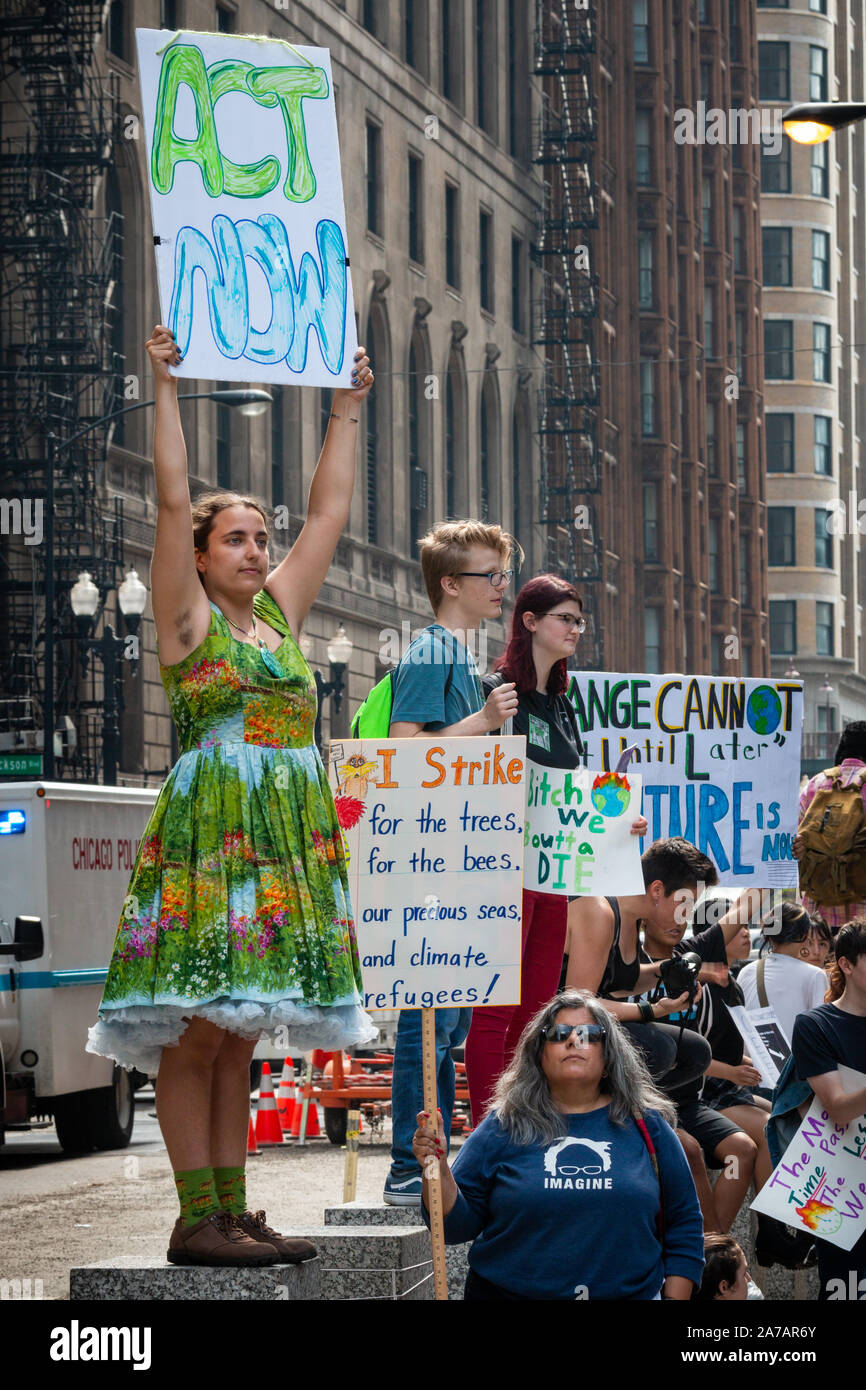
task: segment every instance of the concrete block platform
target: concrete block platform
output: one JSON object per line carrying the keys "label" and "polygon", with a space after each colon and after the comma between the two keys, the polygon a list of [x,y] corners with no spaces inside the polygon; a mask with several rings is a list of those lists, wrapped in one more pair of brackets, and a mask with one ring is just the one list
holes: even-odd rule
{"label": "concrete block platform", "polygon": [[429,1235],[423,1225],[377,1226],[372,1230],[366,1225],[296,1230],[281,1228],[286,1236],[301,1236],[315,1242],[319,1257],[299,1265],[277,1265],[260,1268],[173,1266],[161,1259],[126,1256],[70,1270],[70,1300],[84,1300],[242,1300],[279,1301],[432,1300],[432,1266]]}
{"label": "concrete block platform", "polygon": [[[377,1228],[388,1226],[396,1226],[423,1231],[427,1239],[427,1257],[430,1261],[429,1235],[418,1207],[396,1207],[385,1204],[367,1205],[355,1202],[325,1209],[325,1227],[348,1229],[355,1227]],[[470,1247],[470,1243],[446,1247],[446,1260],[449,1300],[462,1302],[468,1267],[467,1257]],[[426,1297],[432,1297],[432,1287],[430,1293]]]}
{"label": "concrete block platform", "polygon": [[305,1301],[321,1298],[322,1262],[319,1258],[296,1265],[280,1265],[231,1269],[227,1267],[175,1266],[157,1258],[149,1259],[138,1256],[120,1256],[113,1260],[70,1269],[70,1300],[196,1301],[243,1300],[257,1301],[272,1300]]}

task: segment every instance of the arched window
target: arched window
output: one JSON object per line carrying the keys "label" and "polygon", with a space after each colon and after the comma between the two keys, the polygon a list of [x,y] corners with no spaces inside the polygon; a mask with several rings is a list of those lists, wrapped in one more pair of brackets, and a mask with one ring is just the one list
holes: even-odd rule
{"label": "arched window", "polygon": [[444,447],[445,511],[448,518],[456,519],[467,511],[466,491],[467,452],[466,445],[466,380],[462,353],[453,347],[449,355],[445,381],[445,430]]}
{"label": "arched window", "polygon": [[429,372],[429,351],[426,334],[421,326],[415,325],[410,342],[407,383],[407,453],[409,509],[409,552],[412,558],[417,558],[416,544],[428,526],[429,456],[430,422],[425,395],[425,378]]}
{"label": "arched window", "polygon": [[532,502],[533,492],[532,484],[533,468],[529,396],[525,387],[519,387],[515,396],[512,420],[512,532],[523,547],[528,560],[531,564],[531,547],[533,532]]}
{"label": "arched window", "polygon": [[391,480],[389,474],[391,454],[390,443],[391,396],[390,346],[386,314],[382,302],[374,301],[370,309],[367,328],[366,344],[376,378],[375,388],[366,399],[364,413],[365,427],[366,540],[371,544],[385,548],[390,542],[390,518],[393,513]]}
{"label": "arched window", "polygon": [[[122,408],[124,404],[125,348],[124,285],[124,225],[120,181],[116,166],[111,164],[107,171],[105,191],[106,238],[110,257],[112,289],[106,312],[108,345],[112,360],[113,392],[105,413]],[[112,443],[121,446],[125,443],[125,417],[120,415],[114,424]]]}
{"label": "arched window", "polygon": [[499,456],[499,413],[498,390],[494,373],[489,371],[484,374],[480,402],[479,460],[479,516],[482,521],[496,520],[501,510],[496,462]]}

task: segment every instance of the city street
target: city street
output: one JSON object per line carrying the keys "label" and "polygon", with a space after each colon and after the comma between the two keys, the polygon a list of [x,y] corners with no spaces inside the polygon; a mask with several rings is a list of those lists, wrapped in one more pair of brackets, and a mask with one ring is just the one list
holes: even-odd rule
{"label": "city street", "polygon": [[[125,1149],[71,1158],[63,1156],[53,1126],[29,1132],[11,1133],[0,1151],[0,1218],[4,1248],[0,1279],[42,1280],[44,1299],[68,1299],[68,1272],[71,1266],[95,1263],[121,1255],[163,1258],[177,1210],[171,1170],[153,1111],[153,1095],[150,1089],[138,1093],[132,1143]],[[318,1137],[301,1149],[294,1145],[264,1150],[247,1164],[249,1206],[254,1211],[264,1206],[270,1224],[280,1230],[321,1227],[325,1208],[342,1202],[345,1151]],[[390,1125],[372,1144],[369,1128],[362,1134],[358,1168],[357,1200],[379,1204],[389,1163]]]}

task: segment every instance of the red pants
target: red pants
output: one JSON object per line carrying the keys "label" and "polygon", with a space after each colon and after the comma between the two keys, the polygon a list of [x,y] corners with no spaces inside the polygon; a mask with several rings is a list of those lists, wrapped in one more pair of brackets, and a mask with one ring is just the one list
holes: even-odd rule
{"label": "red pants", "polygon": [[479,1123],[498,1079],[509,1063],[524,1027],[533,1015],[556,993],[561,971],[566,935],[568,898],[563,895],[524,890],[522,902],[522,945],[521,1000],[519,1006],[478,1007],[473,1010],[472,1022],[465,1046],[466,1072],[474,1126]]}

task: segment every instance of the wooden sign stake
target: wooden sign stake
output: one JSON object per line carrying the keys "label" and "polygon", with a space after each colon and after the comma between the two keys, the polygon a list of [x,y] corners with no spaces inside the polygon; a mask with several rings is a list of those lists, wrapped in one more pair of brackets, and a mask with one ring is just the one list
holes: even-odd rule
{"label": "wooden sign stake", "polygon": [[[447,1271],[445,1255],[444,1222],[441,1185],[438,1160],[430,1160],[423,1176],[427,1177],[434,1284],[434,1296],[437,1301],[448,1301]],[[424,1107],[429,1117],[427,1127],[434,1136],[438,1133],[435,1032],[435,1010],[431,1008],[422,1008],[422,1059]]]}
{"label": "wooden sign stake", "polygon": [[346,1155],[344,1175],[343,1204],[354,1202],[356,1196],[360,1122],[360,1109],[349,1109],[347,1117]]}

